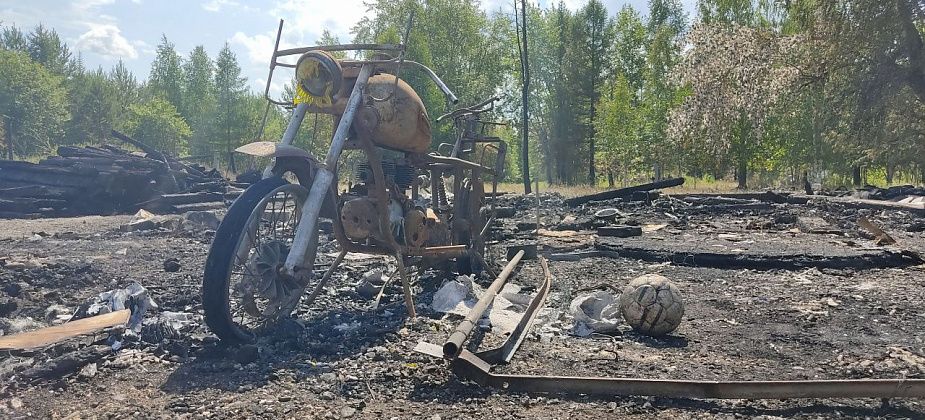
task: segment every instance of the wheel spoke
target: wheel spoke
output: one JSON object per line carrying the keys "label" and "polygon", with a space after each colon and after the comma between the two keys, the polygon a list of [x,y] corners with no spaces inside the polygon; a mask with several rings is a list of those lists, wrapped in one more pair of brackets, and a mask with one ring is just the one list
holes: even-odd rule
{"label": "wheel spoke", "polygon": [[[277,316],[286,316],[275,306],[282,304],[272,297],[276,293],[296,293],[278,279],[272,277],[284,261],[301,221],[301,209],[306,193],[305,188],[296,184],[289,184],[276,189],[263,198],[253,210],[232,258],[228,282],[230,302],[228,308],[230,318],[242,329],[259,329]],[[313,240],[312,245],[318,247],[317,240]],[[270,299],[263,297],[263,293],[268,293]]]}

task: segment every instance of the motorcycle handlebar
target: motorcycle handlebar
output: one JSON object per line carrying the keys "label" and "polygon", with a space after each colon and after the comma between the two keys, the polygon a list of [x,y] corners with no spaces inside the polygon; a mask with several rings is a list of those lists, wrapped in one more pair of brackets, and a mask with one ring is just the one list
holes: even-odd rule
{"label": "motorcycle handlebar", "polygon": [[496,97],[492,97],[478,104],[468,107],[458,109],[451,112],[438,117],[436,121],[440,122],[447,118],[455,118],[455,117],[467,114],[487,111],[485,107],[492,104],[501,98]]}
{"label": "motorcycle handlebar", "polygon": [[405,60],[404,63],[416,66],[426,72],[430,78],[431,78],[444,94],[447,98],[450,103],[454,104],[458,104],[458,99],[453,93],[439,77],[431,69],[424,65],[415,61]]}

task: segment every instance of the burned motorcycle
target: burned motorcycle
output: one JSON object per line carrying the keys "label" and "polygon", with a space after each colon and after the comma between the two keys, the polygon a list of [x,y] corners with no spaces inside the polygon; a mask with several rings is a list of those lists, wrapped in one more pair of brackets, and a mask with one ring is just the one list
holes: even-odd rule
{"label": "burned motorcycle", "polygon": [[[420,96],[400,76],[405,69],[423,72],[440,88],[449,103],[457,104],[457,98],[430,68],[405,58],[405,44],[357,44],[278,49],[281,21],[267,85],[267,98],[273,103],[294,106],[291,118],[280,143],[258,142],[239,147],[236,151],[253,156],[273,158],[262,180],[248,187],[230,208],[217,231],[206,262],[203,284],[203,305],[207,324],[221,340],[249,341],[266,326],[291,315],[299,305],[311,305],[349,252],[394,256],[409,316],[415,316],[409,269],[427,261],[455,259],[458,271],[467,272],[484,268],[485,236],[495,211],[482,177],[491,177],[491,193],[496,192],[498,179],[502,176],[506,145],[499,139],[485,134],[491,122],[482,121],[479,115],[492,109],[496,98],[443,115],[436,121],[453,120],[457,133],[455,144],[442,144],[436,152],[429,152],[432,138],[430,120]],[[291,144],[307,113],[333,115],[336,128],[324,161]],[[276,67],[294,67],[299,89],[292,104],[273,100],[268,96],[270,81]],[[345,191],[339,191],[338,167],[343,152],[356,149],[365,157],[357,170],[358,182]],[[318,252],[322,226],[329,227],[338,248],[336,253]],[[372,59],[338,59],[331,53],[357,50]],[[300,56],[295,66],[277,60],[286,56]]]}

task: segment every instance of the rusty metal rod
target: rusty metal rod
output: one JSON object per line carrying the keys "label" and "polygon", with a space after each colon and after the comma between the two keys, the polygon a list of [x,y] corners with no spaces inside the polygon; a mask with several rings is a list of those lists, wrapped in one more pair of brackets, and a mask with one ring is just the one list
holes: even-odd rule
{"label": "rusty metal rod", "polygon": [[[453,372],[462,379],[473,381],[480,385],[512,392],[555,394],[579,394],[609,397],[624,396],[650,396],[674,398],[726,399],[849,398],[925,398],[925,379],[862,379],[828,380],[762,381],[714,381],[592,377],[548,376],[497,374],[489,372],[493,365],[467,350],[463,350],[451,364]],[[415,351],[435,357],[440,357],[441,349],[439,345],[422,342],[415,347]]]}
{"label": "rusty metal rod", "polygon": [[459,324],[443,346],[443,352],[445,357],[450,359],[455,358],[459,354],[464,342],[467,340],[476,324],[506,282],[511,273],[524,255],[524,251],[522,249],[513,257],[498,277],[485,292],[468,314],[464,320]]}
{"label": "rusty metal rod", "polygon": [[472,380],[481,385],[517,392],[561,394],[580,394],[604,396],[650,396],[676,398],[738,399],[836,398],[925,398],[925,379],[875,379],[841,380],[767,381],[712,381],[617,378],[517,375],[495,374],[489,372],[490,366],[475,355],[464,350],[452,364],[454,372],[461,377]]}
{"label": "rusty metal rod", "polygon": [[506,363],[510,362],[514,354],[520,346],[532,327],[536,317],[545,304],[551,285],[552,276],[549,271],[547,263],[544,257],[540,256],[539,259],[544,272],[544,277],[540,284],[535,296],[531,301],[517,325],[505,341],[502,346],[476,353],[477,356],[486,362],[495,365]]}

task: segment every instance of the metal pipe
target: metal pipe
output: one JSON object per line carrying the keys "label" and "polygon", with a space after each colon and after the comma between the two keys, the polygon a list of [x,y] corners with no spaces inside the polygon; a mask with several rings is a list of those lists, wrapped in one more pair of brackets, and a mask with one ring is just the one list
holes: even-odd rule
{"label": "metal pipe", "polygon": [[468,314],[464,320],[459,324],[443,346],[444,357],[452,359],[458,356],[463,345],[470,335],[477,322],[481,317],[505,283],[513,270],[520,261],[524,254],[522,249],[512,258],[498,277],[485,292]]}
{"label": "metal pipe", "polygon": [[297,226],[294,241],[285,263],[285,269],[291,276],[297,276],[295,269],[302,264],[310,241],[310,235],[316,235],[316,229],[317,219],[326,194],[328,194],[334,175],[334,170],[342,151],[355,115],[366,89],[367,83],[373,69],[372,65],[364,65],[360,71],[342,117],[335,132],[331,145],[323,165],[319,165],[307,199],[301,214],[301,223]]}
{"label": "metal pipe", "polygon": [[282,18],[280,21],[274,46],[274,52],[271,58],[269,67],[269,71],[265,89],[265,93],[264,95],[268,102],[272,102],[269,97],[269,92],[274,71],[277,64],[276,57],[281,37],[281,33],[284,22]]}
{"label": "metal pipe", "polygon": [[280,50],[275,53],[275,56],[278,57],[305,53],[311,51],[323,50],[324,51],[340,51],[363,50],[390,51],[398,51],[405,47],[401,45],[391,44],[341,44],[339,45],[326,45],[294,48],[290,49]]}
{"label": "metal pipe", "polygon": [[[293,143],[302,122],[309,107],[309,104],[304,102],[297,105],[293,112],[286,129],[279,143],[285,145],[290,145]],[[268,164],[263,173],[263,179],[267,178],[273,175],[272,170],[275,165],[275,157]]]}
{"label": "metal pipe", "polygon": [[404,63],[409,65],[416,66],[425,72],[440,89],[444,94],[449,102],[453,104],[458,104],[458,99],[453,93],[432,69],[420,63],[410,60],[405,60]]}

